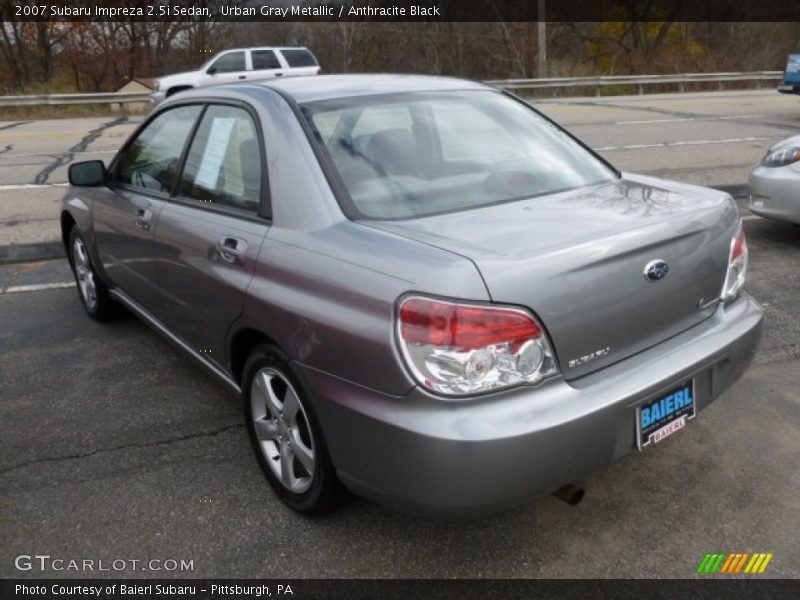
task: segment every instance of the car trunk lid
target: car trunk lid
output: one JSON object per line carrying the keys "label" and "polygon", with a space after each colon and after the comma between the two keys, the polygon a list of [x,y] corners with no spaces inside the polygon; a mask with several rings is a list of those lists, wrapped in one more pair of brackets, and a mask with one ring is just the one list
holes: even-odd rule
{"label": "car trunk lid", "polygon": [[[493,302],[526,306],[538,316],[551,337],[561,368],[567,380],[578,377],[633,355],[691,327],[713,314],[725,277],[731,240],[739,215],[728,194],[691,186],[663,182],[650,178],[627,176],[622,180],[573,191],[415,220],[371,222],[367,224],[454,252],[473,261],[480,271]],[[647,279],[644,268],[654,261],[664,261],[670,271],[662,278]]]}

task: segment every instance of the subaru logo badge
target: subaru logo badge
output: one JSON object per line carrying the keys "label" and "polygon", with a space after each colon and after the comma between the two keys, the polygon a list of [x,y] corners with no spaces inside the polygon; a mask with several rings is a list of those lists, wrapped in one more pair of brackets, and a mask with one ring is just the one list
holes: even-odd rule
{"label": "subaru logo badge", "polygon": [[665,261],[658,259],[648,262],[644,269],[644,276],[649,281],[657,281],[663,279],[669,272],[669,266]]}

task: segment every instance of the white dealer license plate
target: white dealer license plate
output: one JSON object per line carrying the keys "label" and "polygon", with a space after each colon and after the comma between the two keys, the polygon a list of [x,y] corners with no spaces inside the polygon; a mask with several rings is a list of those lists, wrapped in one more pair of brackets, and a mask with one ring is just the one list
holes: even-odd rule
{"label": "white dealer license plate", "polygon": [[637,407],[636,414],[637,446],[640,450],[651,444],[657,443],[676,432],[684,428],[689,420],[695,417],[695,401],[694,384],[693,380],[677,387],[647,403]]}

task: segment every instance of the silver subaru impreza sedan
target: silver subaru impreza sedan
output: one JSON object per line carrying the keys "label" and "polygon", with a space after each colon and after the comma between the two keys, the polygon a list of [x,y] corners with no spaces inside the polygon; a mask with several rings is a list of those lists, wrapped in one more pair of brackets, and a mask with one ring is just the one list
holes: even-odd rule
{"label": "silver subaru impreza sedan", "polygon": [[761,216],[800,225],[800,136],[794,136],[772,146],[759,164],[754,167],[748,180],[751,192],[749,207],[752,212]]}
{"label": "silver subaru impreza sedan", "polygon": [[252,444],[267,480],[287,506],[307,515],[335,508],[344,490],[408,510],[452,517],[498,510],[556,489],[634,450],[647,450],[685,427],[740,376],[756,352],[763,310],[744,290],[748,250],[735,202],[719,191],[620,172],[532,107],[498,88],[450,78],[362,75],[301,78],[264,84],[232,85],[187,92],[165,102],[134,132],[108,167],[96,160],[72,165],[62,215],[63,237],[85,310],[101,322],[128,308],[241,395]]}

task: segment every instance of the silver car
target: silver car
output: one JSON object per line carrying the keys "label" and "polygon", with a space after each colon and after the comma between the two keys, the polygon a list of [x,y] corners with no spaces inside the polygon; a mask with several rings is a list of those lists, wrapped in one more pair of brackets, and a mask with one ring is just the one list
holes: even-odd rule
{"label": "silver car", "polygon": [[751,172],[749,179],[751,193],[749,207],[752,212],[761,216],[800,225],[800,136],[794,136],[772,146],[762,160]]}
{"label": "silver car", "polygon": [[168,100],[135,131],[108,167],[97,161],[73,164],[62,214],[63,236],[86,312],[103,321],[125,306],[241,394],[253,447],[267,480],[288,506],[304,514],[318,514],[334,508],[345,490],[404,509],[451,517],[497,510],[553,490],[634,450],[648,449],[686,426],[741,375],[756,350],[762,317],[760,305],[743,290],[749,253],[736,206],[727,193],[618,171],[535,109],[503,91],[477,83],[445,78],[364,75],[315,77],[190,91]]}

